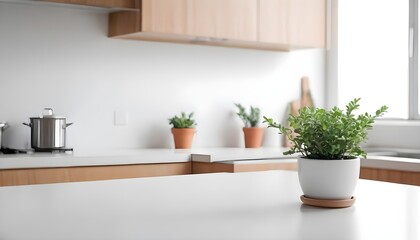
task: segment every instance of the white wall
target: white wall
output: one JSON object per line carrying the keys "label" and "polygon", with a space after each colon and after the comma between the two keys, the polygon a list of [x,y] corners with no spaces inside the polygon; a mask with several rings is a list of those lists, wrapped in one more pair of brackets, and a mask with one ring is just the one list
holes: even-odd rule
{"label": "white wall", "polygon": [[[56,114],[67,116],[67,121],[76,123],[67,130],[67,147],[84,148],[111,147],[116,148],[173,147],[168,118],[182,111],[194,111],[198,125],[193,147],[239,147],[243,145],[240,119],[236,115],[233,103],[237,102],[247,106],[251,104],[260,107],[263,114],[281,120],[284,116],[288,102],[300,96],[300,78],[305,75],[309,76],[313,96],[318,106],[324,106],[325,54],[323,50],[305,50],[288,53],[150,42],[122,40],[107,38],[107,13],[56,7],[19,5],[0,2],[0,119],[9,122],[11,127],[4,132],[4,142],[7,147],[30,148],[30,129],[20,123],[29,121],[29,117],[38,116],[44,107],[53,107]],[[280,146],[280,138],[273,128],[266,131],[264,146]],[[127,111],[128,121],[127,126],[114,126],[114,110]]]}

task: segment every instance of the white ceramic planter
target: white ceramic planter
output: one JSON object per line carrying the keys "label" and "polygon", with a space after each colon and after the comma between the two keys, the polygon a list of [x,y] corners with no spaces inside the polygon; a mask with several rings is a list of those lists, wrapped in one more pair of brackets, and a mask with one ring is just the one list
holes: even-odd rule
{"label": "white ceramic planter", "polygon": [[350,199],[353,195],[359,176],[360,170],[360,158],[341,160],[326,160],[310,159],[298,157],[298,172],[300,184],[303,192],[306,197],[318,199]]}

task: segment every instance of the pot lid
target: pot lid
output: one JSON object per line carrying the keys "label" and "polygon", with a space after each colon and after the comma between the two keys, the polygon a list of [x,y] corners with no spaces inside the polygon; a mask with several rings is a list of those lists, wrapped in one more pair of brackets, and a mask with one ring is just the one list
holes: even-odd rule
{"label": "pot lid", "polygon": [[38,117],[31,117],[30,119],[48,118],[55,119],[65,119],[65,117],[56,115],[54,115],[53,110],[52,108],[44,108],[43,114]]}

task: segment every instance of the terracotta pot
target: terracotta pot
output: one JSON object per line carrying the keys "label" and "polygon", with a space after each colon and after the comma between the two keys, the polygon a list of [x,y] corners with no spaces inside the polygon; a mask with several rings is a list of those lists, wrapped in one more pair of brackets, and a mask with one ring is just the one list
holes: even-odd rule
{"label": "terracotta pot", "polygon": [[244,135],[245,141],[245,147],[248,148],[257,148],[261,147],[264,133],[264,128],[254,127],[250,127],[252,128],[243,128]]}
{"label": "terracotta pot", "polygon": [[172,128],[171,131],[173,135],[174,139],[175,147],[177,149],[186,149],[191,148],[195,132],[195,128]]}

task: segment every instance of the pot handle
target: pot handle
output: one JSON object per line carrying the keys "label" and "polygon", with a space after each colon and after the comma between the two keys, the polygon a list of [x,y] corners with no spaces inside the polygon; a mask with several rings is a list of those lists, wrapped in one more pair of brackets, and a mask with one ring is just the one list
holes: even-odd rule
{"label": "pot handle", "polygon": [[23,123],[21,124],[25,125],[29,127],[32,127],[32,124],[30,123]]}
{"label": "pot handle", "polygon": [[[53,114],[53,109],[51,108],[44,108],[43,113],[44,116],[52,116]],[[49,112],[46,114],[44,113]]]}
{"label": "pot handle", "polygon": [[65,128],[66,128],[75,123],[68,123],[64,126],[62,127]]}
{"label": "pot handle", "polygon": [[5,123],[3,127],[3,128],[0,129],[0,130],[4,130],[8,128],[9,128],[9,127],[8,123]]}

